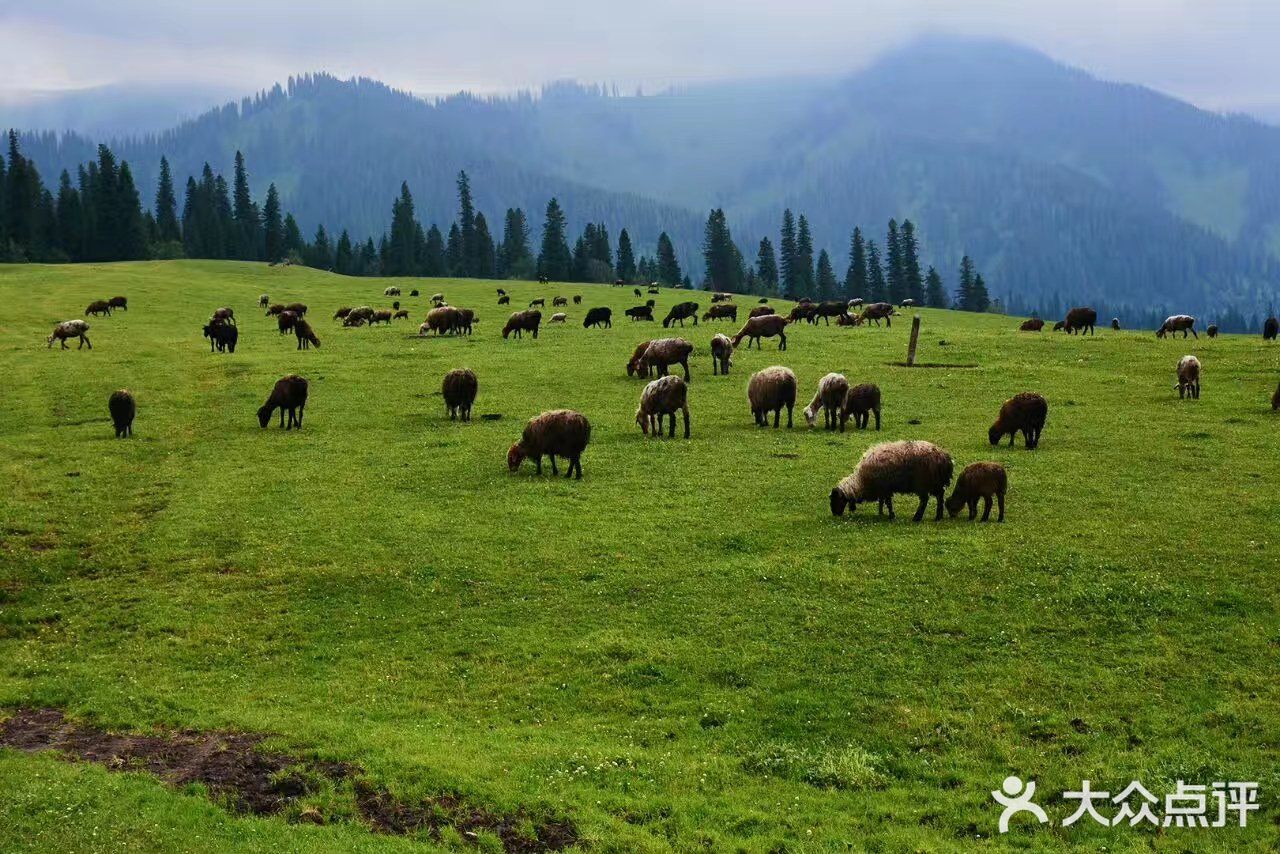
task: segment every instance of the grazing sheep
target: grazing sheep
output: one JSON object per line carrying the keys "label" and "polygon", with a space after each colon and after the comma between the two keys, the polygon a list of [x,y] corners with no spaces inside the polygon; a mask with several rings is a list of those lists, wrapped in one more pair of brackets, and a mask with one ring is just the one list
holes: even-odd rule
{"label": "grazing sheep", "polygon": [[917,301],[914,299],[909,298],[903,299],[900,303],[900,307],[906,308],[913,307],[917,306]]}
{"label": "grazing sheep", "polygon": [[629,317],[634,321],[641,320],[654,321],[652,306],[645,305],[631,308],[625,310],[624,314]]}
{"label": "grazing sheep", "polygon": [[222,307],[215,310],[211,316],[211,321],[219,321],[226,323],[235,324],[236,322],[233,309],[229,307]]}
{"label": "grazing sheep", "polygon": [[538,275],[538,282],[541,284],[549,284],[549,277],[545,275]]}
{"label": "grazing sheep", "polygon": [[732,294],[725,292],[714,292],[711,297],[711,301],[714,305],[716,303],[726,302],[732,299]]}
{"label": "grazing sheep", "polygon": [[795,322],[802,320],[811,320],[817,310],[817,306],[807,301],[802,301],[794,306],[788,317],[790,321]]}
{"label": "grazing sheep", "polygon": [[552,304],[554,307],[568,306],[568,301],[566,297],[561,296],[558,295],[553,298]]}
{"label": "grazing sheep", "polygon": [[992,446],[997,445],[1005,435],[1009,435],[1012,448],[1017,433],[1022,432],[1025,446],[1029,450],[1038,447],[1040,436],[1047,417],[1047,402],[1043,396],[1037,393],[1023,392],[1005,401],[1000,410],[996,421],[989,429],[989,441]]}
{"label": "grazing sheep", "polygon": [[751,318],[770,315],[774,315],[776,311],[772,306],[766,305],[759,305],[750,309],[748,313],[748,318]]}
{"label": "grazing sheep", "polygon": [[589,442],[591,429],[589,421],[581,413],[566,409],[544,412],[529,421],[519,442],[512,445],[508,453],[508,466],[511,471],[517,471],[524,459],[532,457],[535,461],[537,473],[542,474],[542,457],[547,454],[550,458],[553,475],[558,475],[555,456],[566,458],[570,462],[565,477],[572,477],[576,467],[578,480],[582,477],[581,455]]}
{"label": "grazing sheep", "polygon": [[497,288],[496,290],[498,296],[502,296],[506,295],[506,291],[502,288]]}
{"label": "grazing sheep", "polygon": [[862,324],[862,319],[860,315],[846,313],[837,317],[837,326],[858,326]]}
{"label": "grazing sheep", "polygon": [[297,349],[308,349],[312,346],[319,348],[321,345],[320,341],[307,321],[303,318],[298,318],[294,324],[294,330],[298,343]]}
{"label": "grazing sheep", "polygon": [[461,317],[459,310],[450,306],[439,306],[434,308],[427,314],[426,319],[427,326],[438,336],[444,334],[457,332]]}
{"label": "grazing sheep", "polygon": [[637,288],[633,288],[633,292],[636,297],[641,297],[642,293],[641,289]]}
{"label": "grazing sheep", "polygon": [[545,307],[545,298],[536,298],[529,303],[529,307],[531,308],[536,306]]}
{"label": "grazing sheep", "polygon": [[[641,360],[645,352],[652,341],[647,340],[639,343],[635,348],[626,366],[628,376],[634,376],[640,368]],[[647,378],[652,374],[652,367],[646,364],[644,372],[640,375]]]}
{"label": "grazing sheep", "polygon": [[59,341],[62,349],[69,349],[66,344],[67,338],[79,338],[78,350],[87,345],[92,349],[92,345],[86,333],[90,325],[84,320],[76,319],[59,323],[47,339],[49,349],[55,340]]}
{"label": "grazing sheep", "polygon": [[277,318],[278,326],[278,332],[282,335],[292,330],[294,327],[298,318],[293,312],[287,310],[280,313]]}
{"label": "grazing sheep", "polygon": [[548,323],[565,323],[567,319],[567,314],[563,312],[559,312],[552,315]]}
{"label": "grazing sheep", "polygon": [[945,506],[952,519],[957,516],[962,507],[967,505],[969,510],[969,520],[975,520],[979,498],[985,503],[981,522],[987,522],[992,508],[993,496],[998,504],[998,522],[1003,522],[1005,515],[1005,497],[1007,490],[1007,472],[1001,464],[994,462],[977,462],[966,466],[957,479],[953,493],[946,499]]}
{"label": "grazing sheep", "polygon": [[401,288],[394,286],[388,286],[384,291],[384,296],[401,296]]}
{"label": "grazing sheep", "polygon": [[392,320],[399,319],[408,319],[410,315],[407,309],[399,309],[394,312]]}
{"label": "grazing sheep", "polygon": [[264,308],[268,306],[270,302],[269,295],[264,293],[265,294],[260,295],[259,302],[259,306]]}
{"label": "grazing sheep", "polygon": [[369,316],[367,320],[370,327],[378,323],[385,323],[390,325],[394,313],[389,309],[377,309]]}
{"label": "grazing sheep", "polygon": [[124,296],[114,296],[107,301],[110,308],[128,311],[127,298]]}
{"label": "grazing sheep", "polygon": [[443,303],[445,300],[443,293],[434,293],[430,298],[431,301],[438,304]]}
{"label": "grazing sheep", "polygon": [[508,338],[511,332],[515,332],[518,338],[523,338],[523,331],[531,331],[534,339],[537,339],[542,315],[538,310],[526,310],[513,313],[509,318],[502,331],[502,336],[504,340]]}
{"label": "grazing sheep", "polygon": [[736,322],[737,316],[737,305],[730,303],[722,303],[718,304],[712,304],[702,318],[703,321],[723,319],[729,319]]}
{"label": "grazing sheep", "polygon": [[583,328],[590,328],[594,326],[603,326],[606,328],[611,328],[611,309],[607,307],[595,307],[589,309],[584,319],[583,324]]}
{"label": "grazing sheep", "polygon": [[424,322],[419,325],[419,337],[424,337],[428,335],[430,331],[430,327],[428,323]]}
{"label": "grazing sheep", "polygon": [[645,305],[651,309],[656,306],[656,302],[654,299],[646,300]]}
{"label": "grazing sheep", "polygon": [[[303,414],[308,394],[308,380],[297,375],[287,375],[277,381],[265,404],[259,408],[257,415],[261,428],[267,427],[275,410],[280,409],[280,426],[288,430],[302,427]],[[284,426],[286,410],[288,414],[288,427]]]}
{"label": "grazing sheep", "polygon": [[1121,325],[1119,319],[1113,317],[1111,323],[1111,327],[1113,331],[1121,331]]}
{"label": "grazing sheep", "polygon": [[367,306],[360,306],[349,311],[344,319],[344,326],[355,327],[367,322],[371,319],[374,313],[374,308]]}
{"label": "grazing sheep", "polygon": [[352,309],[351,307],[341,307],[334,313],[333,319],[344,319],[351,313]]}
{"label": "grazing sheep", "polygon": [[785,328],[792,321],[787,317],[775,314],[749,318],[746,323],[732,339],[732,344],[735,349],[739,346],[743,338],[748,338],[748,350],[753,340],[759,349],[763,338],[779,337],[778,351],[783,351],[787,349],[787,343]]}
{"label": "grazing sheep", "polygon": [[212,353],[215,349],[219,352],[227,352],[234,353],[238,338],[238,327],[217,319],[212,319],[209,323],[204,326],[203,330],[204,336],[210,339]]}
{"label": "grazing sheep", "polygon": [[[695,302],[690,301],[678,303],[672,307],[662,324],[664,328],[670,327],[673,323],[678,321],[683,328],[685,319],[692,319],[695,326],[698,322],[697,313],[700,306]],[[656,290],[651,289],[649,293],[656,293]]]}
{"label": "grazing sheep", "polygon": [[296,315],[299,317],[305,316],[309,308],[305,303],[299,302],[296,302],[286,305],[286,310],[292,311]]}
{"label": "grazing sheep", "polygon": [[1022,323],[1019,328],[1019,331],[1030,332],[1040,332],[1044,326],[1044,321],[1039,318],[1030,318]]}
{"label": "grazing sheep", "polygon": [[851,309],[859,307],[864,304],[864,300],[861,298],[853,298],[848,300],[847,307]]}
{"label": "grazing sheep", "polygon": [[498,298],[498,305],[506,305],[510,303],[510,296],[504,295]]}
{"label": "grazing sheep", "polygon": [[930,497],[935,498],[937,510],[936,520],[942,520],[945,491],[953,477],[953,460],[946,451],[929,442],[917,440],[902,440],[877,444],[865,452],[853,473],[839,482],[829,495],[832,515],[841,516],[847,506],[876,500],[881,514],[887,505],[890,520],[894,519],[893,496],[897,494],[915,494],[921,501],[913,518],[917,522],[922,521]]}
{"label": "grazing sheep", "polygon": [[659,294],[659,288],[655,285],[651,286],[647,289],[647,293],[653,295]]}
{"label": "grazing sheep", "polygon": [[866,429],[869,424],[871,415],[874,414],[877,432],[881,429],[881,392],[878,386],[867,382],[850,388],[846,396],[841,413],[840,429],[843,433],[848,417],[852,415],[857,429]]}
{"label": "grazing sheep", "polygon": [[832,372],[822,377],[812,401],[802,412],[809,427],[815,426],[817,413],[820,406],[824,415],[824,429],[835,430],[840,420],[839,414],[842,408],[849,388],[847,380],[842,374]]}
{"label": "grazing sheep", "polygon": [[816,324],[818,319],[822,319],[825,325],[830,325],[830,318],[833,317],[837,318],[837,325],[839,325],[840,318],[847,316],[847,305],[842,301],[824,301],[816,306],[814,312],[809,319]]}
{"label": "grazing sheep", "polygon": [[136,402],[132,393],[125,389],[114,391],[109,397],[108,408],[113,422],[116,438],[124,438],[132,435],[132,426],[136,413]]}
{"label": "grazing sheep", "polygon": [[1200,399],[1200,385],[1201,363],[1194,355],[1185,355],[1180,359],[1176,370],[1177,380],[1175,387],[1179,392],[1180,399],[1188,397],[1195,399]]}
{"label": "grazing sheep", "polygon": [[764,304],[768,303],[769,299],[768,297],[761,297],[758,299],[758,303],[763,305]]}
{"label": "grazing sheep", "polygon": [[780,366],[771,366],[751,375],[748,386],[748,396],[750,407],[758,427],[768,427],[767,415],[771,410],[774,414],[774,429],[778,428],[781,410],[785,406],[788,413],[788,429],[793,426],[792,417],[798,385],[795,374],[788,368]]}
{"label": "grazing sheep", "polygon": [[1219,330],[1218,326],[1215,324],[1210,324],[1206,330],[1207,335],[1211,340],[1217,337]]}
{"label": "grazing sheep", "polygon": [[478,382],[476,374],[469,367],[450,370],[443,379],[442,393],[450,420],[460,419],[464,422],[471,421],[471,410],[478,391]]}
{"label": "grazing sheep", "polygon": [[1189,331],[1193,337],[1198,338],[1194,328],[1197,319],[1188,315],[1174,315],[1167,318],[1162,325],[1156,332],[1158,339],[1173,335],[1182,330],[1184,340]]}
{"label": "grazing sheep", "polygon": [[104,315],[110,316],[111,310],[109,303],[105,300],[98,300],[90,303],[86,309],[84,314],[93,316]]}
{"label": "grazing sheep", "polygon": [[1088,307],[1076,307],[1069,310],[1064,321],[1064,329],[1069,334],[1074,334],[1079,331],[1082,335],[1086,333],[1093,335],[1095,331],[1095,327],[1097,320],[1097,313],[1095,309]]}
{"label": "grazing sheep", "polygon": [[1064,330],[1066,326],[1066,321],[1057,321],[1052,328],[1053,332]]}
{"label": "grazing sheep", "polygon": [[678,364],[682,366],[686,382],[692,381],[688,360],[693,350],[693,344],[682,338],[665,338],[652,341],[641,356],[636,370],[644,376],[648,376],[651,368],[655,368],[659,377],[667,375],[670,364]]}
{"label": "grazing sheep", "polygon": [[669,437],[675,437],[676,411],[683,412],[684,438],[690,438],[690,416],[687,401],[688,384],[677,375],[665,375],[648,383],[641,396],[635,419],[645,435],[660,438],[662,431],[662,423],[664,416],[670,416],[670,424]]}
{"label": "grazing sheep", "polygon": [[1264,341],[1275,341],[1280,333],[1280,320],[1273,316],[1266,318],[1263,329],[1263,335]]}
{"label": "grazing sheep", "polygon": [[723,374],[728,376],[731,363],[731,357],[733,350],[733,345],[728,336],[718,333],[712,338],[710,346],[713,359],[713,375]]}
{"label": "grazing sheep", "polygon": [[860,316],[863,322],[871,321],[875,323],[878,328],[879,322],[883,318],[887,327],[891,327],[891,318],[894,313],[894,308],[890,303],[882,302],[867,304]]}
{"label": "grazing sheep", "polygon": [[456,331],[460,334],[472,335],[473,331],[473,325],[480,320],[474,310],[460,307],[457,311]]}
{"label": "grazing sheep", "polygon": [[419,297],[420,293],[418,289],[413,289],[410,293],[411,298],[412,297]]}
{"label": "grazing sheep", "polygon": [[267,309],[264,316],[278,316],[286,310],[285,306],[282,304],[272,304]]}
{"label": "grazing sheep", "polygon": [[401,304],[399,300],[395,300],[392,304],[392,309],[395,311],[399,311],[401,308]]}
{"label": "grazing sheep", "polygon": [[582,300],[582,295],[573,295],[573,304],[577,305],[581,304]]}

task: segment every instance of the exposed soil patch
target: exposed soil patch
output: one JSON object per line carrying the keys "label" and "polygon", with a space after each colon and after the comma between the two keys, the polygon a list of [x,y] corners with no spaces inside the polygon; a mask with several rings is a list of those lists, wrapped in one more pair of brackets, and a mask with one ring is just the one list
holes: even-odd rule
{"label": "exposed soil patch", "polygon": [[976,369],[980,367],[978,364],[967,363],[953,364],[930,362],[917,362],[913,365],[909,365],[905,362],[890,362],[889,366],[909,368],[944,369]]}
{"label": "exposed soil patch", "polygon": [[[55,750],[72,759],[99,764],[113,771],[147,772],[177,787],[198,782],[233,811],[258,815],[276,815],[327,780],[353,797],[357,811],[374,832],[398,835],[426,833],[437,839],[450,827],[465,839],[475,839],[481,831],[499,837],[505,850],[516,854],[562,850],[580,841],[575,824],[567,818],[535,816],[522,809],[504,814],[470,803],[458,793],[446,793],[416,801],[402,799],[363,777],[361,767],[350,763],[313,761],[290,755],[258,750],[266,734],[184,730],[157,734],[118,734],[70,720],[58,709],[20,709],[0,725],[0,746],[31,752]],[[302,811],[300,820],[326,824],[331,819],[310,806]]]}

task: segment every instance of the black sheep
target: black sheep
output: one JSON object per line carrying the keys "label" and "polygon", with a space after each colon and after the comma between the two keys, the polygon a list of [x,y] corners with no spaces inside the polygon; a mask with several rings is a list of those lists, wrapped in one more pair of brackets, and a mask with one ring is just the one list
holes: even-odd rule
{"label": "black sheep", "polygon": [[[278,380],[265,404],[258,411],[258,419],[262,428],[267,427],[275,410],[280,409],[280,426],[290,430],[296,425],[299,430],[302,426],[303,414],[308,394],[308,380],[296,375],[288,375]],[[285,426],[285,414],[287,410],[288,416],[288,427]]]}

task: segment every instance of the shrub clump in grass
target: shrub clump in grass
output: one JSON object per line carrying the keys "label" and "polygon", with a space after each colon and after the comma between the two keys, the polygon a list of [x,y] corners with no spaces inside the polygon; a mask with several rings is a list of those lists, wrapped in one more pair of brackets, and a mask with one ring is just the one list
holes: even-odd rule
{"label": "shrub clump in grass", "polygon": [[751,773],[805,783],[820,788],[851,790],[874,788],[884,783],[884,776],[880,769],[880,758],[854,745],[814,750],[778,742],[769,742],[751,748],[743,758],[743,768]]}

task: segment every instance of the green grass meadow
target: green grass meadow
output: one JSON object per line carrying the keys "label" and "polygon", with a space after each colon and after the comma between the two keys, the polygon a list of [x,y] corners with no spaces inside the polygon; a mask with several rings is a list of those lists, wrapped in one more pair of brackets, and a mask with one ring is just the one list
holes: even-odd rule
{"label": "green grass meadow", "polygon": [[[49,706],[112,729],[197,728],[271,732],[271,747],[354,764],[404,798],[458,791],[477,804],[569,816],[595,851],[1262,851],[1280,848],[1280,502],[1280,416],[1269,407],[1280,373],[1280,349],[1255,335],[1160,341],[1147,329],[1084,337],[1016,332],[1019,318],[924,310],[919,361],[954,367],[903,368],[910,316],[887,328],[792,325],[788,349],[738,350],[729,377],[712,377],[708,340],[729,321],[675,330],[693,342],[692,439],[645,440],[633,418],[643,383],[623,370],[633,346],[664,331],[621,316],[636,301],[630,288],[441,280],[349,279],[305,269],[208,261],[0,269],[0,709]],[[0,748],[0,850],[423,850],[493,846],[495,839],[376,836],[354,818],[316,827],[281,817],[238,817],[197,792],[94,766]],[[911,521],[915,498],[900,496],[892,524],[867,508],[833,519],[827,493],[874,441],[923,438],[949,449],[957,465],[996,459],[1010,471],[1007,522]],[[1262,805],[1244,830],[1059,826],[1071,809],[1059,796],[1085,778],[1114,793],[1136,778],[1159,796],[1186,782],[1259,781]],[[581,410],[594,426],[581,482],[507,471],[505,453],[531,415],[560,406]],[[885,406],[882,432],[808,430],[799,411],[828,370],[881,386]],[[774,363],[794,369],[802,387],[795,429],[757,429],[745,401],[748,375]],[[1051,410],[1039,450],[989,446],[986,432],[1002,401],[1021,390],[1043,392]],[[537,296],[583,295],[568,324],[503,342],[499,285],[519,308]],[[260,429],[254,415],[278,377],[290,372],[312,381],[304,430]],[[1009,773],[1035,779],[1052,827],[1021,818],[1001,837],[991,793]],[[52,326],[115,294],[128,295],[130,311],[89,320],[93,350],[45,348]],[[472,338],[416,338],[434,291],[481,316]],[[276,302],[305,301],[323,347],[304,352],[255,306],[264,291]],[[390,327],[344,329],[330,318],[339,305],[391,306],[382,288],[395,283],[413,319]],[[480,376],[473,423],[450,423],[438,391],[445,371],[464,365]],[[235,307],[241,334],[235,355],[211,354],[200,325],[220,305]],[[114,439],[106,398],[123,386],[138,397],[133,439]],[[1188,352],[1203,362],[1202,400],[1178,400],[1173,367]],[[583,330],[580,317],[595,304],[614,308],[613,329]],[[710,294],[662,291],[658,317],[683,296],[708,305]]]}

